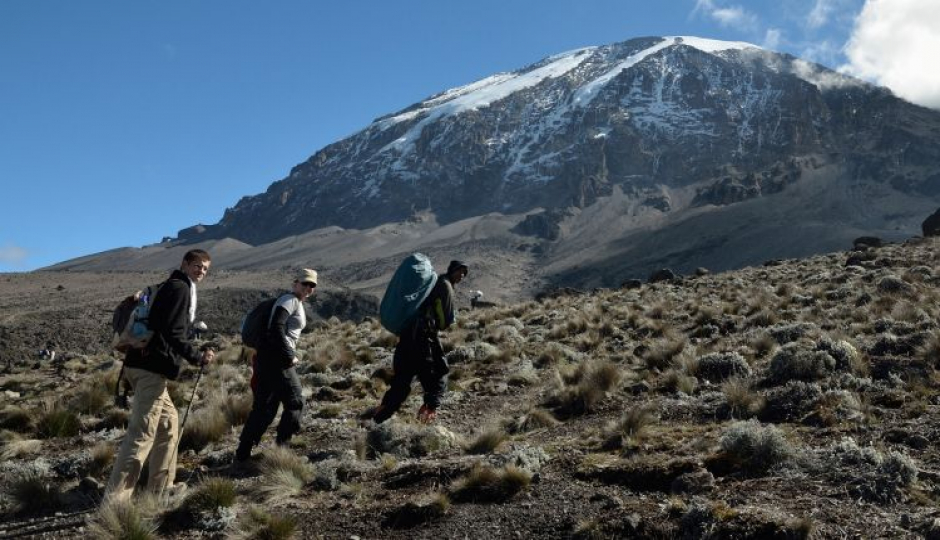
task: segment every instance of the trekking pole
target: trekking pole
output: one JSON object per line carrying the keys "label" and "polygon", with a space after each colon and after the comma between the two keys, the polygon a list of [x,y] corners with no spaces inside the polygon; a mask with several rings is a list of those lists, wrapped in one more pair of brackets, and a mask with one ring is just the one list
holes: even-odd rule
{"label": "trekking pole", "polygon": [[178,432],[179,436],[177,443],[177,450],[179,443],[180,439],[195,398],[197,389],[205,368],[205,364],[202,364],[195,380],[192,394]]}
{"label": "trekking pole", "polygon": [[[172,459],[177,461],[178,455],[178,450],[181,440],[184,428],[195,398],[197,389],[205,368],[205,364],[201,364],[194,384],[193,391],[181,424],[178,431],[177,438]],[[169,480],[169,476],[168,474],[164,481],[163,492],[166,491]],[[191,479],[192,474],[190,474]]]}

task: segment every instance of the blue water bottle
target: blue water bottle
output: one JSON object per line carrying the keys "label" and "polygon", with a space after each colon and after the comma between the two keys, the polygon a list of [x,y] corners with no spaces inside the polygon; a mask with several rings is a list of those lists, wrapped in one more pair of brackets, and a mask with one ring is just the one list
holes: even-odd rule
{"label": "blue water bottle", "polygon": [[135,315],[135,320],[132,327],[132,332],[135,337],[142,337],[148,332],[147,320],[149,316],[149,296],[146,294],[142,294],[138,302]]}

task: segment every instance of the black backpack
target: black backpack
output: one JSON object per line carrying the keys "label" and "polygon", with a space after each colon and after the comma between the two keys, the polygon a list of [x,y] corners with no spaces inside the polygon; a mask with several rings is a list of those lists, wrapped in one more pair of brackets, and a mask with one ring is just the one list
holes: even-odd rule
{"label": "black backpack", "polygon": [[265,341],[269,326],[272,313],[278,298],[274,297],[263,301],[253,308],[245,317],[242,323],[241,332],[242,341],[244,345],[257,349]]}

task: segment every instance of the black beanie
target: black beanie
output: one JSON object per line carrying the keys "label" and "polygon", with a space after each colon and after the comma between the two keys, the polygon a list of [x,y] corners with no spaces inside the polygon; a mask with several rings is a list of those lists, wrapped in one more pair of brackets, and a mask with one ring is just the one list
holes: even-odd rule
{"label": "black beanie", "polygon": [[452,260],[449,265],[447,271],[448,276],[453,273],[459,269],[462,268],[469,274],[469,269],[467,264],[461,261],[457,260]]}

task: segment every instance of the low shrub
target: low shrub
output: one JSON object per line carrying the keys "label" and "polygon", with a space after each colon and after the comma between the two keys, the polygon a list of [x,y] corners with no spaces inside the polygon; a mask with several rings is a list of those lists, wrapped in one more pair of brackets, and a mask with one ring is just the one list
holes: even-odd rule
{"label": "low shrub", "polygon": [[723,433],[720,439],[720,450],[738,464],[743,474],[750,475],[760,475],[765,473],[771,468],[787,461],[793,456],[794,450],[781,431],[774,425],[765,425],[753,420],[735,423]]}
{"label": "low shrub", "polygon": [[699,378],[707,380],[713,383],[721,382],[732,377],[746,377],[750,375],[751,371],[750,367],[746,360],[739,354],[735,352],[718,352],[707,354],[698,358],[695,362],[694,375]]}

